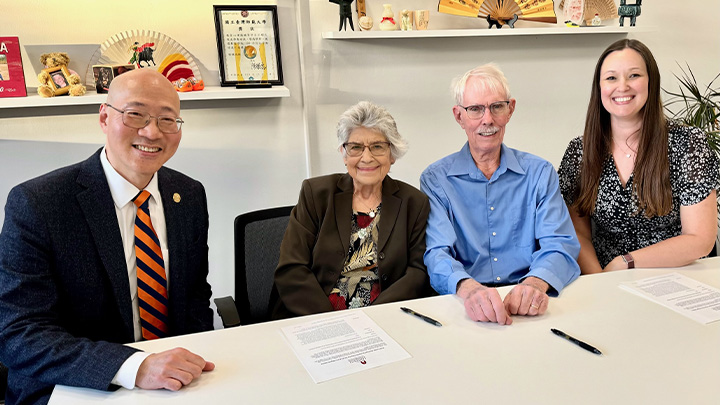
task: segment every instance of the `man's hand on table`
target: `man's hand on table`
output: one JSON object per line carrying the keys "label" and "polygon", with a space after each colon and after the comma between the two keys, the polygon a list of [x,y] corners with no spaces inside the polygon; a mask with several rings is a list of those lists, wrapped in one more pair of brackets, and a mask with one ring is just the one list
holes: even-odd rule
{"label": "man's hand on table", "polygon": [[463,298],[467,314],[473,321],[488,322],[493,322],[503,325],[512,325],[512,319],[510,315],[524,315],[533,316],[542,315],[547,309],[549,298],[546,293],[549,287],[547,283],[537,277],[529,277],[521,283],[515,286],[506,296],[503,301],[496,289],[484,286],[473,279],[464,279],[458,284],[457,295]]}
{"label": "man's hand on table", "polygon": [[165,389],[176,391],[188,384],[201,375],[203,371],[212,371],[216,366],[211,362],[207,362],[201,357],[183,348],[176,348],[148,356],[140,365],[136,378],[136,386],[145,389]]}

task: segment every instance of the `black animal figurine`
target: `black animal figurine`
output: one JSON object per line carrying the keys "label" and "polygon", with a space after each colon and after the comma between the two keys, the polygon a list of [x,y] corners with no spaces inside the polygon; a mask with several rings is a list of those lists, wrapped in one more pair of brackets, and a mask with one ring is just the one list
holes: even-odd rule
{"label": "black animal figurine", "polygon": [[486,18],[488,23],[489,24],[488,29],[492,29],[493,26],[496,26],[497,29],[501,29],[502,28],[502,24],[497,20],[494,19],[488,14]]}
{"label": "black animal figurine", "polygon": [[153,55],[154,49],[149,47],[145,47],[143,50],[138,53],[138,66],[142,67],[141,63],[144,62],[146,63],[148,68],[150,66],[150,62],[152,62],[152,64],[156,66],[156,63],[154,62]]}
{"label": "black animal figurine", "polygon": [[497,29],[501,29],[503,24],[507,24],[510,28],[514,28],[514,24],[516,23],[518,19],[518,15],[513,13],[513,17],[509,20],[505,21],[494,20],[488,13],[486,19],[488,23],[489,24],[488,29],[492,29],[495,25]]}
{"label": "black animal figurine", "polygon": [[486,19],[488,22],[488,29],[491,29],[494,25],[498,29],[502,28],[503,24],[507,24],[510,28],[515,28],[515,23],[517,22],[518,18],[517,14],[513,14],[512,18],[506,21],[502,20],[497,20],[493,18],[492,18],[489,13]]}
{"label": "black animal figurine", "polygon": [[153,56],[154,49],[150,47],[155,46],[155,42],[151,42],[140,45],[139,42],[134,42],[134,43],[130,50],[132,51],[132,56],[128,63],[129,64],[137,64],[138,68],[142,68],[141,62],[145,62],[149,68],[151,61],[153,65],[157,65],[154,61]]}
{"label": "black animal figurine", "polygon": [[346,31],[346,21],[348,21],[350,28],[354,31],[352,19],[352,13],[351,4],[354,0],[328,0],[331,2],[339,5],[340,22],[338,31],[345,29]]}
{"label": "black animal figurine", "polygon": [[619,22],[619,26],[622,27],[624,26],[624,17],[630,17],[630,26],[635,26],[636,18],[641,15],[641,6],[642,0],[636,0],[635,4],[626,5],[626,0],[620,0],[620,5],[618,8]]}

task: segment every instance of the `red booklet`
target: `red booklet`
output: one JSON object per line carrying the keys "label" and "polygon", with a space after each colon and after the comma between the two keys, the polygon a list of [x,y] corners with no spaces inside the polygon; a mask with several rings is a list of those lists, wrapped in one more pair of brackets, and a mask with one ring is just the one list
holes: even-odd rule
{"label": "red booklet", "polygon": [[0,37],[0,98],[7,97],[23,97],[27,95],[25,84],[20,47],[18,37]]}

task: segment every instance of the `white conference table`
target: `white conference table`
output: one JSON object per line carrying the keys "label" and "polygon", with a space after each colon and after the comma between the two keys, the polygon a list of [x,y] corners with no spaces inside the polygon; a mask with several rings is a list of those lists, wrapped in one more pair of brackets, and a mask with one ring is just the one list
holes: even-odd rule
{"label": "white conference table", "polygon": [[[611,403],[720,404],[720,321],[704,325],[618,287],[620,282],[636,280],[676,271],[720,289],[720,257],[701,260],[681,269],[645,269],[620,271],[581,277],[563,291],[559,298],[552,298],[545,315],[538,317],[515,317],[511,326],[472,322],[466,315],[462,301],[452,294],[361,309],[411,354],[411,358],[318,384],[314,383],[281,335],[280,327],[307,322],[311,317],[298,318],[133,344],[147,351],[157,351],[182,346],[215,363],[217,368],[177,392],[120,389],[114,393],[57,385],[51,399],[51,404],[229,404],[352,404],[459,403],[606,404]],[[549,328],[557,328],[600,349],[604,355],[595,355],[552,334]],[[444,326],[436,327],[401,311],[399,306],[406,306],[440,321]],[[500,288],[503,297],[510,288]],[[326,318],[334,313],[313,315]]]}

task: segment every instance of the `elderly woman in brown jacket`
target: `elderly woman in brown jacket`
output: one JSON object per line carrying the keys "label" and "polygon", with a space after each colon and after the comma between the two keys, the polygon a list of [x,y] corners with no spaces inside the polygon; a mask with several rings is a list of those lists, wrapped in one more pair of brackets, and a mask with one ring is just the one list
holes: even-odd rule
{"label": "elderly woman in brown jacket", "polygon": [[429,209],[428,198],[416,188],[388,176],[391,165],[407,151],[407,144],[398,132],[394,119],[385,109],[368,102],[360,102],[342,114],[337,127],[338,145],[348,172],[343,174],[335,174],[308,179],[303,182],[298,202],[292,213],[280,250],[280,257],[275,276],[273,319],[277,319],[418,298],[430,292],[427,270],[423,262],[425,246],[425,230]]}

